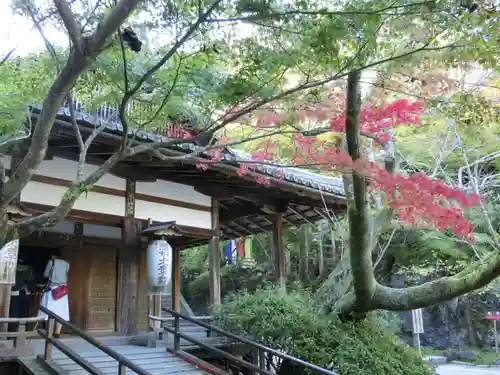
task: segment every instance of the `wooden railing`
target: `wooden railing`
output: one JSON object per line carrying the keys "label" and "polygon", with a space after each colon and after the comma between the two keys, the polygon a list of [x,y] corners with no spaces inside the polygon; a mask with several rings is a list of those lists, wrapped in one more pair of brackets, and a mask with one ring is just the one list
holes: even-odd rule
{"label": "wooden railing", "polygon": [[[234,365],[252,371],[256,374],[271,375],[276,375],[277,367],[275,361],[277,358],[281,362],[281,366],[285,365],[290,368],[301,368],[309,370],[312,374],[337,375],[336,373],[307,362],[300,359],[280,352],[276,350],[219,328],[212,324],[208,324],[199,319],[187,316],[164,307],[162,310],[172,315],[172,318],[165,318],[149,315],[149,319],[164,322],[170,322],[173,317],[174,325],[173,329],[164,324],[163,330],[174,335],[174,339],[173,352],[181,357],[187,358],[192,356],[181,350],[180,343],[181,339],[185,340],[217,355]],[[180,323],[181,319],[187,321],[204,328],[212,335],[215,333],[219,336],[228,339],[232,343],[240,343],[249,346],[252,350],[252,363],[206,343],[181,332],[180,329]]]}
{"label": "wooden railing", "polygon": [[27,325],[43,321],[44,318],[40,317],[18,318],[4,318],[0,318],[0,326],[10,324],[17,324],[18,326],[16,332],[0,332],[0,338],[13,339],[13,347],[0,350],[1,356],[4,359],[27,355],[28,345],[28,340],[39,336],[36,331],[27,331]]}
{"label": "wooden railing", "polygon": [[37,331],[40,336],[45,339],[45,348],[43,356],[39,356],[47,365],[51,365],[53,347],[55,347],[92,375],[105,375],[102,371],[86,360],[68,346],[62,343],[60,340],[53,337],[54,329],[56,323],[60,323],[65,330],[71,332],[105,353],[118,362],[118,375],[126,375],[127,368],[139,375],[153,375],[153,374],[139,367],[131,361],[121,354],[115,351],[91,336],[87,334],[80,329],[41,305],[40,310],[48,315],[48,325],[47,330],[41,329]]}

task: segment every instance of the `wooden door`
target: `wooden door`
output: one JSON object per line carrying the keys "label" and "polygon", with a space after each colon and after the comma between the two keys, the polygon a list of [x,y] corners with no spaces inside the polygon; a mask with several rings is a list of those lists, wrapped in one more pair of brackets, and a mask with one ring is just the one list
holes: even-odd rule
{"label": "wooden door", "polygon": [[85,331],[115,332],[116,328],[115,322],[116,318],[117,288],[117,248],[114,247],[83,243],[81,247],[76,249],[65,249],[65,257],[70,263],[70,268],[68,280],[70,312],[70,319],[75,325]]}
{"label": "wooden door", "polygon": [[116,332],[117,286],[117,257],[118,249],[113,247],[95,246],[87,247],[91,260],[89,275],[90,286],[88,308],[87,330],[92,331],[97,331]]}

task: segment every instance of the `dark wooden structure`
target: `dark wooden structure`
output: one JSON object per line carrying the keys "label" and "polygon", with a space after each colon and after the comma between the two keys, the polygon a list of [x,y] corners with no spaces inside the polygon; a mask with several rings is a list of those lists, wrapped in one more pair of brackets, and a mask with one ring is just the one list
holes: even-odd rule
{"label": "dark wooden structure", "polygon": [[[171,239],[171,244],[174,249],[171,306],[175,312],[181,312],[180,279],[180,251],[201,244],[210,243],[211,302],[217,305],[220,301],[219,241],[266,231],[273,232],[277,279],[284,288],[285,260],[283,244],[283,228],[287,225],[298,225],[330,217],[344,208],[343,186],[339,179],[322,176],[290,168],[280,171],[276,167],[260,166],[243,176],[237,175],[238,162],[247,156],[233,150],[225,150],[224,161],[203,170],[190,161],[165,162],[149,154],[140,154],[121,162],[86,195],[80,199],[65,220],[53,228],[42,230],[21,241],[21,246],[36,246],[40,248],[62,248],[64,257],[71,264],[69,284],[71,321],[84,332],[130,335],[149,328],[148,314],[156,315],[161,308],[161,302],[147,297],[146,258],[147,240],[141,232],[151,223],[173,220],[182,234]],[[21,194],[20,202],[34,214],[49,211],[72,181],[68,171],[74,168],[78,155],[77,141],[70,121],[68,108],[62,108],[53,128],[46,162]],[[93,113],[78,111],[78,123],[84,139],[92,132],[97,119],[108,126],[95,140],[88,151],[87,168],[91,169],[100,165],[117,150],[123,136],[120,122],[98,111]],[[162,142],[166,137],[138,132],[135,143]],[[196,144],[181,144],[170,150],[177,154],[188,153],[196,150]],[[14,157],[3,159],[6,169],[14,168]],[[257,176],[269,177],[269,185],[256,182]],[[8,290],[4,290],[3,305],[8,301]],[[36,121],[37,110],[32,115]]]}

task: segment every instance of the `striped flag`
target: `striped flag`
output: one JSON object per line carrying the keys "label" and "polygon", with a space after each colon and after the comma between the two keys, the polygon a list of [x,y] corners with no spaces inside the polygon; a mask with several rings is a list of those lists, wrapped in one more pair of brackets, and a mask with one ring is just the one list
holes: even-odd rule
{"label": "striped flag", "polygon": [[252,239],[251,237],[247,237],[246,239],[245,237],[244,248],[245,258],[251,258],[252,256]]}

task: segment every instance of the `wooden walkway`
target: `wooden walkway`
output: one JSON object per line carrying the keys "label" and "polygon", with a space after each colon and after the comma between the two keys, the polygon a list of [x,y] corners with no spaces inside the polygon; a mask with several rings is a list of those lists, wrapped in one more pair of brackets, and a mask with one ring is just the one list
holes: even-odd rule
{"label": "wooden walkway", "polygon": [[[150,372],[155,375],[204,375],[209,373],[203,371],[161,348],[150,348],[130,346],[109,347],[124,356],[142,369]],[[90,345],[86,345],[82,343],[82,345],[71,345],[70,347],[104,374],[118,374],[118,362],[100,350]],[[48,362],[48,365],[59,374],[76,375],[87,375],[89,373],[60,351],[54,350],[52,356],[52,360]],[[34,361],[34,357],[25,357],[17,359],[28,368],[35,368],[37,372],[41,369],[48,370],[39,358]],[[131,370],[127,369],[125,374],[137,374]]]}
{"label": "wooden walkway", "polygon": [[[127,337],[110,336],[108,337],[100,337],[99,340],[113,350],[123,355],[137,365],[155,375],[204,375],[209,373],[201,370],[197,367],[170,353],[166,350],[171,340],[159,341],[157,347],[152,348],[130,345]],[[102,351],[80,338],[61,338],[62,342],[105,374],[118,374],[118,362]],[[51,372],[43,362],[35,357],[43,354],[44,346],[44,339],[32,339],[29,345],[31,352],[29,356],[17,358],[23,366],[26,374],[50,374]],[[66,375],[85,375],[90,374],[67,356],[53,347],[52,360],[48,363],[54,372]],[[186,341],[180,349],[189,348]],[[206,342],[214,342],[216,339],[206,338]],[[127,368],[127,375],[136,373]]]}

